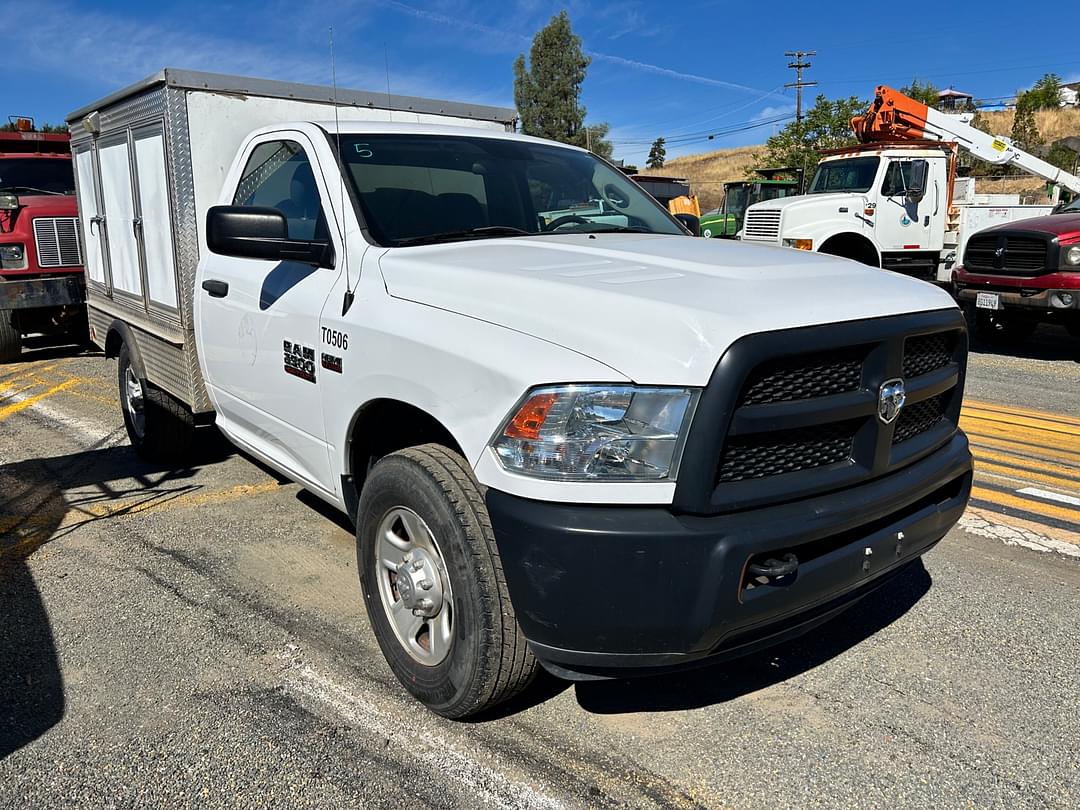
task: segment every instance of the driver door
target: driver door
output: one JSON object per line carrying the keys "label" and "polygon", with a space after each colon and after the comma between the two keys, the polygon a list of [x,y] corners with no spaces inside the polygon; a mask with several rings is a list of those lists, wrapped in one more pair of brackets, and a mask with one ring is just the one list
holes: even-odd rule
{"label": "driver door", "polygon": [[[196,315],[200,351],[220,427],[233,438],[298,476],[305,485],[333,493],[333,489],[322,411],[322,370],[319,366],[320,314],[338,275],[337,269],[320,268],[300,262],[230,257],[207,252],[201,270],[202,287],[196,291],[198,309]],[[233,181],[232,205],[275,207],[286,215],[290,239],[333,241],[337,257],[342,255],[326,188],[313,147],[301,132],[281,132],[262,135],[247,146],[240,178]]]}
{"label": "driver door", "polygon": [[[931,245],[934,222],[944,205],[944,201],[935,199],[940,196],[929,175],[929,161],[922,158],[912,159],[892,159],[885,171],[875,223],[876,236],[882,251],[906,251],[940,249],[941,245]],[[911,189],[921,173],[922,179],[922,193],[912,194]]]}

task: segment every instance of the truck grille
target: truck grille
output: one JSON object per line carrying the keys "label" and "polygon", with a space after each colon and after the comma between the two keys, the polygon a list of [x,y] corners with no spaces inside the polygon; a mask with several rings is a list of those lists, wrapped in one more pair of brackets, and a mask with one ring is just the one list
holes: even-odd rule
{"label": "truck grille", "polygon": [[[948,442],[957,430],[966,364],[967,342],[962,316],[953,310],[748,336],[731,347],[717,368],[699,406],[687,444],[677,486],[675,507],[692,513],[713,513],[799,498],[860,483],[906,466]],[[879,415],[879,391],[884,382],[899,378],[905,382],[906,403],[895,420],[887,424]],[[794,355],[792,346],[804,349]]]}
{"label": "truck grille", "polygon": [[994,232],[973,235],[967,245],[964,257],[964,267],[969,270],[997,273],[1031,275],[1050,269],[1048,261],[1049,244],[1045,239],[1028,235],[1017,235]]}
{"label": "truck grille", "polygon": [[33,220],[33,225],[38,263],[41,268],[79,266],[83,265],[78,229],[78,222],[76,218],[64,217],[60,218],[37,218]]}
{"label": "truck grille", "polygon": [[748,239],[778,241],[780,230],[781,209],[763,209],[759,210],[751,209],[746,212],[743,233],[743,238]]}

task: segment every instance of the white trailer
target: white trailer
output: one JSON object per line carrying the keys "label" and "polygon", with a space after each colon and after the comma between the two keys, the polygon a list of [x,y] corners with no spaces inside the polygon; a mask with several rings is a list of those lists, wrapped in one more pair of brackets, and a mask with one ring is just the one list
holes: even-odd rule
{"label": "white trailer", "polygon": [[85,250],[91,339],[111,355],[119,350],[105,336],[121,334],[140,356],[149,378],[200,415],[212,410],[201,375],[193,332],[192,302],[196,265],[206,249],[203,225],[207,209],[216,203],[226,174],[242,141],[256,128],[285,120],[333,120],[335,100],[341,122],[372,121],[451,124],[498,131],[512,131],[517,116],[513,109],[357,91],[168,68],[69,114],[82,237]]}

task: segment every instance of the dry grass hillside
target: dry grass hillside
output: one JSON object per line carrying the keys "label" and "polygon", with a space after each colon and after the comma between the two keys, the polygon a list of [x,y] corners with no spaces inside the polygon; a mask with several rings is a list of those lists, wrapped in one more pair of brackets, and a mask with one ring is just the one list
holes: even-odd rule
{"label": "dry grass hillside", "polygon": [[723,183],[744,178],[750,168],[758,164],[758,159],[763,150],[761,146],[749,146],[680,157],[668,161],[662,169],[641,169],[646,174],[689,179],[694,193],[698,195],[702,211],[717,208],[723,196]]}
{"label": "dry grass hillside", "polygon": [[[744,178],[749,170],[758,164],[758,158],[763,152],[763,146],[747,146],[685,156],[669,160],[661,170],[641,170],[648,174],[689,179],[703,211],[718,207],[723,195],[723,183]],[[1080,109],[1042,110],[1036,113],[1036,125],[1043,140],[1049,142],[1068,136],[1080,135]],[[977,189],[981,193],[1019,193],[1025,195],[1025,202],[1037,203],[1045,201],[1045,184],[1037,178],[1014,177],[1010,178],[980,178]],[[994,135],[1010,135],[1015,114],[1012,110],[982,113]]]}

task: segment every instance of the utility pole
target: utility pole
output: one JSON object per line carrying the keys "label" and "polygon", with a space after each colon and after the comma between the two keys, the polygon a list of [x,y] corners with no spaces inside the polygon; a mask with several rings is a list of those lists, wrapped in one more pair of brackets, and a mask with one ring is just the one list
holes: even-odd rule
{"label": "utility pole", "polygon": [[811,62],[802,60],[807,57],[816,56],[816,51],[792,51],[785,52],[785,56],[794,58],[787,66],[796,71],[797,78],[795,82],[784,84],[785,88],[795,87],[796,91],[796,113],[797,131],[801,132],[802,110],[802,88],[817,86],[818,82],[804,82],[802,71],[811,67]]}

